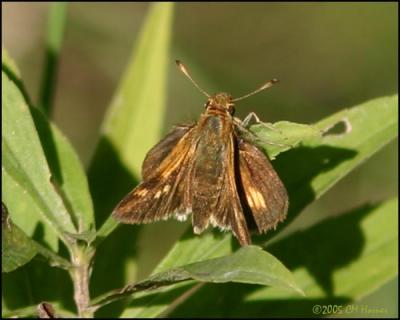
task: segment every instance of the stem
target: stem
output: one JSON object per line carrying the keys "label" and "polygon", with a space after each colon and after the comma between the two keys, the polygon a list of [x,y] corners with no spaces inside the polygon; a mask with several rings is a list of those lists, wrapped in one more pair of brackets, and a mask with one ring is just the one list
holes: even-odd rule
{"label": "stem", "polygon": [[94,252],[87,249],[86,250],[78,247],[73,249],[72,256],[72,261],[74,266],[70,273],[71,277],[73,281],[74,291],[74,298],[77,308],[78,312],[78,316],[82,318],[93,318],[93,311],[89,308],[90,300],[89,287],[89,283],[91,268],[91,263]]}

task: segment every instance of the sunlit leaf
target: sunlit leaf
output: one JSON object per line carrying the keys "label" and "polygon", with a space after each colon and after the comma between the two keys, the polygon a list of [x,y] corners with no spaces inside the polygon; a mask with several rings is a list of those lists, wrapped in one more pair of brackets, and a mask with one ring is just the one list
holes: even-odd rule
{"label": "sunlit leaf", "polygon": [[[29,109],[19,89],[9,77],[2,71],[3,92],[2,97],[2,168],[11,177],[30,195],[40,209],[42,215],[42,219],[52,226],[61,238],[65,238],[64,233],[65,231],[73,233],[76,231],[70,216],[54,186],[51,180],[51,174]],[[14,201],[17,201],[17,194]]]}

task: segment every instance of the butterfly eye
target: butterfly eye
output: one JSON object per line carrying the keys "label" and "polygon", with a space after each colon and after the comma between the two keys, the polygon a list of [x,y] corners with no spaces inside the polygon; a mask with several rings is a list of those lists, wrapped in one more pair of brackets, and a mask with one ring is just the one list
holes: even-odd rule
{"label": "butterfly eye", "polygon": [[234,115],[235,111],[234,104],[229,104],[228,107],[228,112],[232,115]]}

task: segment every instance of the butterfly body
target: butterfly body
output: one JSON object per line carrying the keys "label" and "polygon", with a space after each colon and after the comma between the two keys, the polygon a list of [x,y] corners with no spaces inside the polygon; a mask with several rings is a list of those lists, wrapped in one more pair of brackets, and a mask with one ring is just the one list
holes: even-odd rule
{"label": "butterfly body", "polygon": [[190,125],[179,125],[147,153],[142,169],[143,181],[122,200],[113,211],[114,218],[123,223],[147,223],[174,217],[179,220],[184,220],[191,214],[194,233],[200,234],[210,225],[225,230],[231,230],[241,245],[251,244],[249,226],[254,225],[260,233],[276,227],[277,223],[286,217],[288,202],[286,189],[271,165],[267,157],[250,141],[240,133],[246,130],[234,116],[234,106],[232,97],[224,92],[209,97],[198,123]]}

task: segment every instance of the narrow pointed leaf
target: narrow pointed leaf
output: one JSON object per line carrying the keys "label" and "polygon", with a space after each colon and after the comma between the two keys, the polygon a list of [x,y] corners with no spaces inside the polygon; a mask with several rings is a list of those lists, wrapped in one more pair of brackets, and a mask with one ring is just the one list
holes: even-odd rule
{"label": "narrow pointed leaf", "polygon": [[127,286],[120,290],[115,291],[99,299],[98,304],[101,305],[108,303],[116,299],[144,290],[154,289],[180,282],[190,280],[195,280],[203,282],[224,283],[229,282],[233,282],[264,285],[292,290],[298,293],[303,294],[301,289],[297,285],[291,273],[274,257],[257,246],[248,246],[240,249],[232,255],[203,261],[179,267],[154,275],[147,279],[133,285]]}
{"label": "narrow pointed leaf", "polygon": [[10,78],[2,71],[3,92],[2,97],[2,168],[29,194],[41,210],[43,220],[54,228],[60,237],[65,239],[64,231],[75,233],[76,231],[70,216],[54,186],[51,180],[51,174],[28,106],[25,101],[22,94],[18,88]]}

